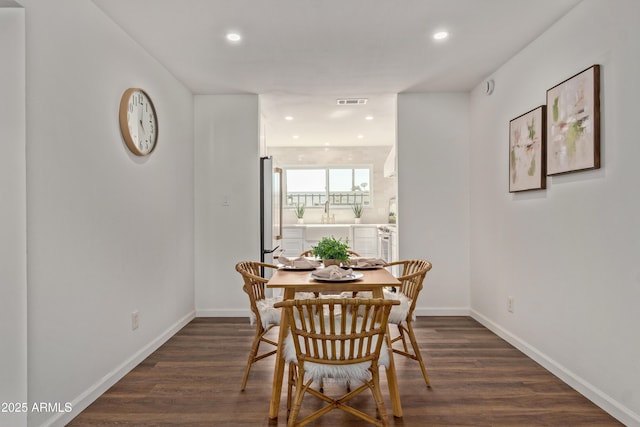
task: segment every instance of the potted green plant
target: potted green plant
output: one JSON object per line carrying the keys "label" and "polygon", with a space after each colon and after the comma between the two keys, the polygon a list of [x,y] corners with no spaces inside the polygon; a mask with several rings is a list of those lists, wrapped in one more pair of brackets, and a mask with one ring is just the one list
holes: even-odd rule
{"label": "potted green plant", "polygon": [[303,216],[304,218],[305,209],[305,205],[303,204],[298,204],[295,208],[295,213],[298,220],[297,222],[300,224],[304,223]]}
{"label": "potted green plant", "polygon": [[363,209],[363,205],[361,204],[355,204],[351,206],[354,214],[356,224],[359,224],[361,220],[361,217]]}
{"label": "potted green plant", "polygon": [[325,266],[332,265],[340,265],[341,262],[345,264],[349,264],[349,247],[347,241],[343,242],[339,239],[335,239],[332,235],[331,237],[323,237],[316,246],[312,246],[313,255],[323,260]]}

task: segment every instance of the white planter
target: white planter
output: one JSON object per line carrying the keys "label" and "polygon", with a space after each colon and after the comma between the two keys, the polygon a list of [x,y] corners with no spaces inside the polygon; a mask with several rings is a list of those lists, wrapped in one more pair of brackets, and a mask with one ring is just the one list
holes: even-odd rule
{"label": "white planter", "polygon": [[355,225],[356,224],[360,224],[361,222],[361,218],[354,218]]}
{"label": "white planter", "polygon": [[297,221],[298,224],[304,224],[304,219],[302,218],[298,218]]}

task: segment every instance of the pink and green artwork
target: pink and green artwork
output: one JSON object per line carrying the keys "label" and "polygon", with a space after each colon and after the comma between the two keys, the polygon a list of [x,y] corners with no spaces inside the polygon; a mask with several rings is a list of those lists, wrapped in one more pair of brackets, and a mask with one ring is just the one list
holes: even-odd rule
{"label": "pink and green artwork", "polygon": [[540,106],[510,121],[509,130],[509,191],[514,192],[546,188],[545,138],[544,134],[545,110],[545,106]]}
{"label": "pink and green artwork", "polygon": [[547,91],[547,175],[553,175],[588,169],[595,169],[600,167],[599,79],[599,65],[594,65],[552,88]]}

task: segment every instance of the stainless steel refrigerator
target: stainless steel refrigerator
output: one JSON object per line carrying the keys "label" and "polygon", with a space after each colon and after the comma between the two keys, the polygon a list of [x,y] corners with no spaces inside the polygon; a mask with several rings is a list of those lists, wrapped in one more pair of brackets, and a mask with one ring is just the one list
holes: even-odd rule
{"label": "stainless steel refrigerator", "polygon": [[275,264],[274,258],[280,251],[282,235],[283,196],[282,192],[283,176],[282,169],[273,167],[273,157],[260,157],[260,174],[261,178],[260,187],[260,224],[261,236],[260,241],[261,249],[260,258],[263,263]]}

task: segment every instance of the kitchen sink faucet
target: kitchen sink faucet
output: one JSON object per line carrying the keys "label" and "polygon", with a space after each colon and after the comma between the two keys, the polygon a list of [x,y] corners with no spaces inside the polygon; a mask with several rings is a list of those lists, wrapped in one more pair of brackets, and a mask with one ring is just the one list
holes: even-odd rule
{"label": "kitchen sink faucet", "polygon": [[327,200],[324,205],[324,213],[322,217],[322,223],[335,223],[335,216],[331,216],[329,215],[330,209],[330,205],[329,200]]}

